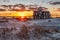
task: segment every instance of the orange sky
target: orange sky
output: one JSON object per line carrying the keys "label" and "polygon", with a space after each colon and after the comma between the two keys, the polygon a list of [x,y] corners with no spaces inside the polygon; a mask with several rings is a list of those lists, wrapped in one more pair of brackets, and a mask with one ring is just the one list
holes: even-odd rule
{"label": "orange sky", "polygon": [[50,16],[55,17],[57,17],[55,16],[60,17],[60,12],[58,8],[50,8],[48,9],[52,15]]}

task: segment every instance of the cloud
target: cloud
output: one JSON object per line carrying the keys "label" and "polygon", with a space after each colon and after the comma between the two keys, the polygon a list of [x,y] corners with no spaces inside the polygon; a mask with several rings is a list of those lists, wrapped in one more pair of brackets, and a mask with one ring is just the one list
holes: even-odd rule
{"label": "cloud", "polygon": [[57,11],[60,11],[60,8],[58,8]]}
{"label": "cloud", "polygon": [[49,4],[55,5],[59,5],[60,3],[60,2],[52,2]]}
{"label": "cloud", "polygon": [[60,13],[60,8],[58,8],[54,11],[59,11]]}

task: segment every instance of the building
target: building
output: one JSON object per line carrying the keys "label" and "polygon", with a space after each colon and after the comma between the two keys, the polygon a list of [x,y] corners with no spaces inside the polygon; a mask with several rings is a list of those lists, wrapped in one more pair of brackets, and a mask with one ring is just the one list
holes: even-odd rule
{"label": "building", "polygon": [[37,11],[34,11],[34,13],[33,18],[36,19],[45,19],[52,18],[50,16],[50,12],[46,10],[48,9],[44,7],[39,7]]}

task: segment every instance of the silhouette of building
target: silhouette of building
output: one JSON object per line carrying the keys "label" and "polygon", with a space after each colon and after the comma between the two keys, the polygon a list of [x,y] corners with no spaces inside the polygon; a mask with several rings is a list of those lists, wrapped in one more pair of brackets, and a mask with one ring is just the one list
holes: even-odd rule
{"label": "silhouette of building", "polygon": [[37,11],[34,11],[34,13],[33,18],[36,19],[45,19],[52,18],[50,16],[50,12],[46,10],[48,9],[44,7],[39,7]]}

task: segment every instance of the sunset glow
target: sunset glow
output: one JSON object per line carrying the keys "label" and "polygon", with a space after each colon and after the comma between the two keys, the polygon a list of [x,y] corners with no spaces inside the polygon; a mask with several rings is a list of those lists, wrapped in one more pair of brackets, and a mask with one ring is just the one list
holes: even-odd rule
{"label": "sunset glow", "polygon": [[[60,10],[59,12],[60,9],[58,11],[58,8],[60,8],[60,6],[59,4],[58,6],[58,2],[60,2],[60,0],[55,1],[57,0],[36,0],[38,1],[34,0],[10,0],[9,2],[5,2],[2,0],[0,2],[0,5],[11,5],[9,6],[17,4],[23,4],[24,6],[33,5],[40,7],[45,7],[49,10],[47,11],[50,11],[51,17],[55,18],[56,17],[60,17]],[[9,12],[5,11],[7,12],[1,12],[4,14],[2,15],[0,11],[0,16],[28,16],[30,16],[28,17],[33,16],[33,11],[25,11],[23,12],[19,11],[21,12],[17,12],[13,11],[15,12],[11,12],[7,11]],[[8,10],[9,9],[10,11],[9,7],[7,7],[3,8]],[[17,6],[14,8],[18,8],[18,9],[22,7],[17,7]],[[57,5],[52,4],[54,3]],[[15,7],[10,7],[13,8]],[[2,8],[2,7],[1,6],[1,8]],[[27,7],[27,9],[28,9],[28,8]],[[23,9],[22,8],[22,10],[23,10]],[[5,13],[6,13],[6,14],[5,15]],[[13,14],[12,15],[12,13],[13,13]],[[9,14],[10,14],[11,15],[9,15]],[[56,3],[56,2],[57,2],[57,3]]]}
{"label": "sunset glow", "polygon": [[[10,11],[3,11],[5,12],[0,12],[0,16],[4,16],[7,17],[12,16],[10,17],[14,16],[18,17],[17,16],[19,17],[20,16],[32,17],[33,15],[33,11],[24,11],[20,12]],[[1,15],[1,13],[2,13],[2,14]]]}
{"label": "sunset glow", "polygon": [[51,17],[56,18],[56,17],[60,17],[60,11],[57,11],[57,8],[49,8],[48,10],[50,11],[51,15]]}

